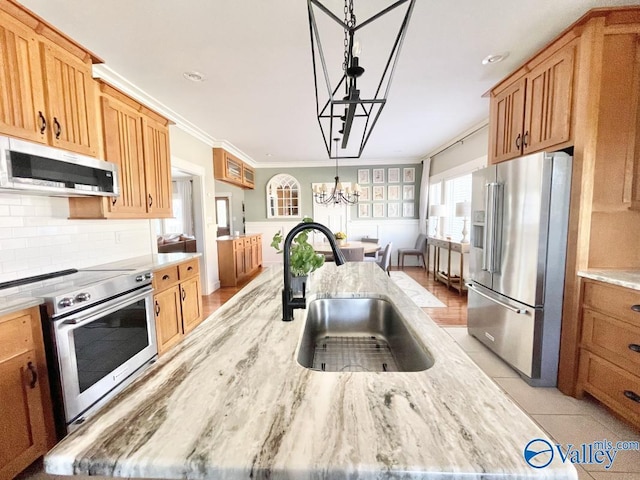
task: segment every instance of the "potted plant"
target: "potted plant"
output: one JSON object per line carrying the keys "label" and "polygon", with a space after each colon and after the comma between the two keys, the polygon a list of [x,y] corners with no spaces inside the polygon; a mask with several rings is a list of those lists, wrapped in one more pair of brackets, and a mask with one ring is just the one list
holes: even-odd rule
{"label": "potted plant", "polygon": [[[324,256],[315,252],[312,245],[308,242],[309,234],[308,230],[304,230],[297,235],[293,240],[290,250],[290,261],[291,285],[294,295],[304,293],[304,285],[307,281],[308,274],[316,270],[324,264]],[[282,253],[281,245],[283,241],[282,231],[278,231],[272,238],[271,246],[276,249],[278,253]],[[308,217],[304,217],[303,222],[307,223],[313,220]]]}
{"label": "potted plant", "polygon": [[339,231],[334,234],[334,235],[337,245],[341,246],[346,244],[347,235],[343,232]]}

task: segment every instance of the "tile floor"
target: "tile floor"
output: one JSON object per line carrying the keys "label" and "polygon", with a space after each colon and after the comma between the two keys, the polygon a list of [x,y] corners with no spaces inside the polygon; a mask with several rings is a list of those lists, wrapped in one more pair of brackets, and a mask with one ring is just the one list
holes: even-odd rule
{"label": "tile floor", "polygon": [[[578,445],[605,439],[611,441],[640,441],[640,432],[613,416],[603,407],[590,397],[580,400],[564,395],[555,388],[533,388],[523,381],[517,373],[476,339],[468,335],[466,327],[442,327],[476,363],[489,376],[558,443]],[[580,480],[640,480],[640,451],[619,451],[609,471],[600,465],[577,465]]]}

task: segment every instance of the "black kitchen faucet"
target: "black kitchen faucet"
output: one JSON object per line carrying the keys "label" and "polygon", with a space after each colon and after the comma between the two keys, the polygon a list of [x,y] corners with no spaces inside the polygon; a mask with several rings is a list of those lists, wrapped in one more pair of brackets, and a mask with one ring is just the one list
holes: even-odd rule
{"label": "black kitchen faucet", "polygon": [[324,225],[314,222],[302,222],[295,226],[288,234],[284,242],[283,252],[284,258],[284,287],[282,293],[283,317],[283,321],[293,321],[293,310],[299,308],[306,308],[306,301],[305,297],[293,297],[293,293],[291,289],[290,268],[290,250],[292,241],[297,234],[304,230],[311,229],[321,231],[327,238],[331,247],[336,265],[344,265],[345,259],[340,249],[337,247],[333,233]]}

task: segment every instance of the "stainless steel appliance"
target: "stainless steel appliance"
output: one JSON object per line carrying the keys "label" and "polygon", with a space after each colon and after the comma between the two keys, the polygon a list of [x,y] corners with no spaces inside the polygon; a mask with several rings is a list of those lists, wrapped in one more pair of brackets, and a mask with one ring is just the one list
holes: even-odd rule
{"label": "stainless steel appliance", "polygon": [[43,145],[7,137],[0,136],[0,190],[17,191],[43,195],[68,197],[92,195],[105,196],[119,196],[118,170],[117,165],[105,161]]}
{"label": "stainless steel appliance", "polygon": [[73,269],[47,275],[46,285],[30,291],[29,295],[44,298],[45,304],[41,307],[49,363],[53,379],[53,391],[59,435],[63,434],[72,429],[135,378],[143,367],[153,362],[157,356],[157,346],[153,308],[152,275],[151,271],[80,271]]}
{"label": "stainless steel appliance", "polygon": [[567,235],[571,173],[571,157],[564,152],[548,153],[544,152],[508,161],[474,172],[472,176],[472,221],[470,255],[470,281],[468,285],[468,331],[517,370],[528,383],[534,386],[556,386],[557,376]]}

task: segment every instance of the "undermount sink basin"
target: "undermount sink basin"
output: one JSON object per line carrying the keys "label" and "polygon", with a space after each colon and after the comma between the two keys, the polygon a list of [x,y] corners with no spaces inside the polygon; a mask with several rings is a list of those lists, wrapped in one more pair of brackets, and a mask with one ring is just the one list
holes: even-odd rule
{"label": "undermount sink basin", "polygon": [[414,372],[426,370],[432,366],[434,362],[429,352],[410,332],[403,319],[393,305],[384,299],[374,298],[332,298],[313,300],[307,307],[307,317],[297,359],[299,364],[310,369],[327,372]]}

